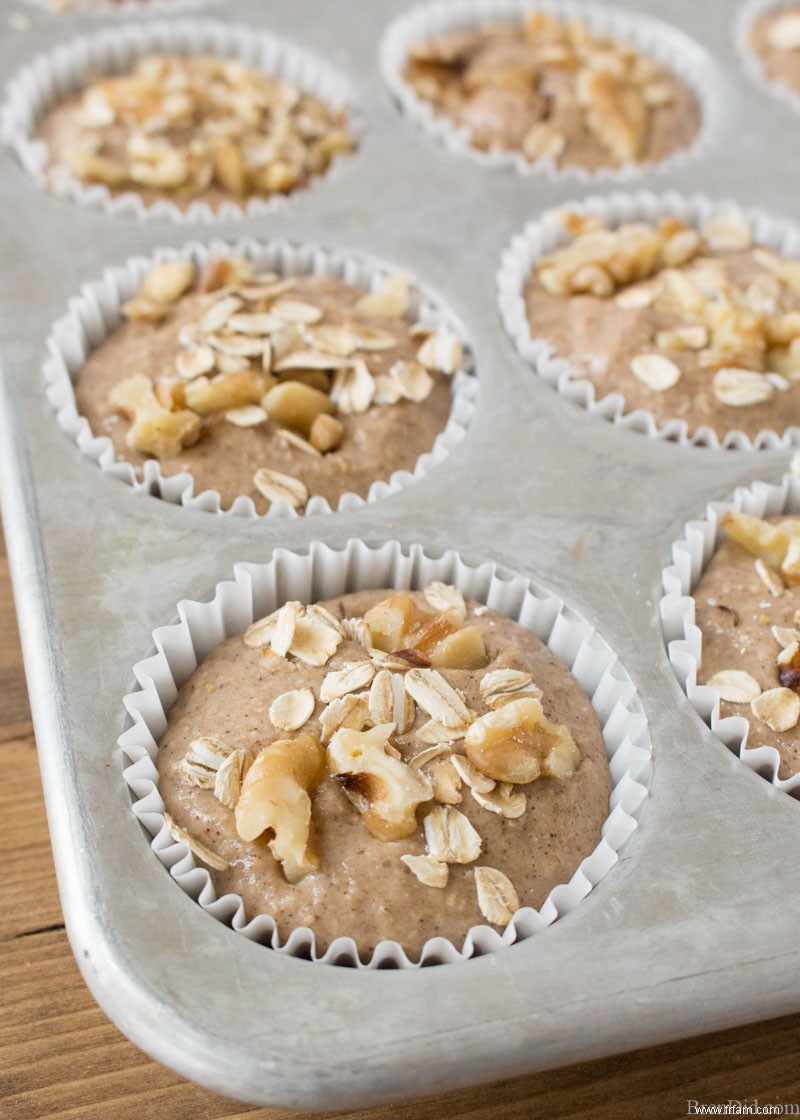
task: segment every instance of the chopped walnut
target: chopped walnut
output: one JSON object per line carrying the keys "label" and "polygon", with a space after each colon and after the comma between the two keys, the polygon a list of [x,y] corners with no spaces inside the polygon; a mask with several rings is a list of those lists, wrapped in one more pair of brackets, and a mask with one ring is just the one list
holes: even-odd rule
{"label": "chopped walnut", "polygon": [[396,840],[411,835],[417,827],[416,812],[419,805],[430,800],[433,794],[430,782],[420,773],[412,769],[387,751],[394,724],[383,724],[364,732],[342,729],[334,734],[328,747],[328,766],[332,775],[343,779],[350,788],[354,788],[366,799],[368,806],[362,815],[363,822],[372,834],[383,840]]}
{"label": "chopped walnut", "polygon": [[274,836],[268,843],[273,854],[280,863],[287,881],[294,884],[319,867],[319,859],[312,846],[311,796],[324,775],[324,750],[314,735],[304,734],[293,740],[279,740],[265,747],[255,759],[245,777],[235,809],[236,827],[243,840],[253,841],[270,829]]}
{"label": "chopped walnut", "polygon": [[578,18],[562,19],[531,11],[519,23],[492,21],[473,29],[452,31],[411,47],[403,76],[419,98],[432,104],[435,113],[446,115],[469,132],[472,145],[480,150],[517,150],[530,160],[549,160],[559,166],[584,162],[588,137],[593,154],[591,166],[619,166],[648,159],[648,141],[656,119],[672,111],[679,95],[683,100],[687,127],[678,129],[672,146],[688,143],[696,126],[690,119],[694,100],[679,80],[655,59],[640,54],[629,45],[594,33]]}
{"label": "chopped walnut", "polygon": [[66,150],[54,152],[54,162],[62,157],[75,175],[86,181],[102,183],[116,191],[139,187],[173,196],[183,202],[218,189],[239,199],[289,192],[325,171],[334,157],[355,147],[344,110],[335,109],[280,78],[268,76],[238,60],[220,57],[148,55],[139,59],[128,72],[111,75],[92,83],[79,98],[74,116],[83,133]]}

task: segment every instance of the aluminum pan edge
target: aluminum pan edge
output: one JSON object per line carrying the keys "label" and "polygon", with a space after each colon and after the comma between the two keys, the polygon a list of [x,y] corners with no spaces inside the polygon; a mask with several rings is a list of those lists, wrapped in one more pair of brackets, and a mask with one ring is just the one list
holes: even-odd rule
{"label": "aluminum pan edge", "polygon": [[[23,428],[3,384],[0,454],[3,506],[61,896],[71,943],[87,984],[106,1012],[139,1047],[194,1081],[249,1102],[297,1108],[351,1108],[454,1088],[554,1066],[795,1010],[800,996],[795,954],[765,952],[770,932],[789,918],[784,900],[768,887],[754,904],[752,930],[741,930],[737,953],[750,995],[742,999],[742,980],[720,956],[723,912],[736,908],[735,894],[720,913],[697,910],[676,915],[670,924],[647,901],[654,884],[625,884],[625,904],[619,905],[616,890],[659,840],[657,828],[633,837],[616,872],[573,915],[509,952],[461,964],[406,973],[359,973],[287,961],[238,938],[206,916],[172,886],[142,844],[136,882],[154,892],[163,921],[126,926],[112,920],[125,912],[118,896],[109,903],[86,858],[85,814],[81,810],[70,759],[68,720],[58,691],[49,687],[63,648],[48,622],[50,594],[46,549],[29,520],[35,501]],[[731,764],[721,751],[698,784],[689,784],[674,832],[696,845],[701,821],[706,845],[708,782],[731,781]],[[793,825],[795,807],[752,774],[735,776],[730,813],[746,812],[752,795],[763,795],[783,828]],[[658,772],[653,781],[652,813],[669,813]],[[198,965],[219,977],[217,994],[197,986]],[[236,1039],[227,1030],[230,992],[237,996]],[[671,852],[661,839],[662,874],[669,880]],[[677,947],[685,947],[685,966],[677,972],[670,958]],[[575,955],[576,944],[588,934],[594,952]],[[204,947],[197,953],[195,923],[202,922]],[[140,828],[131,815],[123,820],[125,832]],[[728,817],[716,812],[709,823],[723,825]]]}

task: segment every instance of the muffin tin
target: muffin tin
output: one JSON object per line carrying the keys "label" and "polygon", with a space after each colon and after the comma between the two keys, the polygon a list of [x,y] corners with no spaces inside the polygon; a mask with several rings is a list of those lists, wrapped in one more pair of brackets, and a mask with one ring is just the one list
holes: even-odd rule
{"label": "muffin tin", "polygon": [[[108,1015],[146,1052],[207,1087],[253,1103],[312,1109],[354,1108],[506,1077],[799,1010],[800,982],[794,964],[800,904],[790,853],[800,840],[798,804],[734,759],[687,703],[669,665],[658,619],[660,573],[685,522],[741,484],[781,477],[790,453],[684,447],[610,425],[569,403],[533,374],[503,330],[496,307],[495,270],[511,237],[546,208],[582,196],[575,185],[455,158],[399,114],[379,75],[381,33],[405,7],[399,0],[307,0],[302,6],[231,0],[213,14],[304,42],[345,71],[359,89],[364,125],[359,152],[280,212],[200,226],[197,237],[278,237],[364,252],[403,268],[442,297],[467,328],[482,392],[468,433],[446,461],[406,489],[359,509],[286,521],[225,518],[172,505],[122,486],[86,459],[58,427],[40,375],[50,328],[85,282],[108,266],[186,241],[186,224],[105,216],[44,193],[5,148],[0,154],[0,203],[3,207],[0,323],[3,387],[0,450],[3,508],[59,885],[70,939],[87,982]],[[440,967],[366,971],[311,965],[236,937],[176,888],[153,856],[130,806],[117,739],[126,727],[121,698],[134,687],[132,665],[153,649],[153,628],[173,622],[179,599],[207,599],[238,563],[264,563],[278,547],[302,552],[317,538],[338,549],[350,538],[423,544],[431,556],[453,548],[471,565],[489,560],[532,579],[596,628],[632,677],[650,725],[654,763],[637,830],[622,849],[619,863],[577,909],[510,950]],[[672,0],[669,19],[701,43],[720,64],[727,119],[713,149],[667,174],[644,173],[640,181],[800,218],[791,162],[798,120],[790,108],[752,86],[734,50],[732,5]],[[96,16],[39,14],[28,3],[3,0],[0,20],[25,13],[32,26],[0,35],[0,72],[7,79],[31,56],[97,27]],[[624,8],[660,15],[664,6],[650,0]]]}

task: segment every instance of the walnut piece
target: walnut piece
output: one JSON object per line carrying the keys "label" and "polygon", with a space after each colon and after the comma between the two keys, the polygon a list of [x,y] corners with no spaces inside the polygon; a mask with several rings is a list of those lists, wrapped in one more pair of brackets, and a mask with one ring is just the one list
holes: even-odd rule
{"label": "walnut piece", "polygon": [[280,864],[287,882],[296,883],[319,867],[319,858],[312,846],[311,795],[324,776],[324,750],[318,739],[310,734],[303,734],[292,740],[279,740],[264,748],[255,759],[244,780],[235,810],[236,828],[243,841],[254,841],[269,829],[273,834],[268,847]]}
{"label": "walnut piece", "polygon": [[387,751],[395,724],[382,724],[365,731],[355,731],[342,728],[334,734],[328,747],[328,767],[332,775],[344,779],[348,788],[355,790],[367,800],[368,807],[362,815],[362,820],[369,831],[381,840],[396,840],[412,835],[417,826],[416,811],[419,805],[430,800],[433,795],[429,780]]}
{"label": "walnut piece", "polygon": [[466,733],[465,740],[467,757],[481,772],[497,781],[524,784],[534,781],[543,774],[560,778],[570,777],[580,764],[581,754],[566,726],[553,723],[545,717],[540,701],[532,697],[523,697],[485,714],[474,722]]}
{"label": "walnut piece", "polygon": [[129,447],[144,454],[161,459],[179,455],[182,449],[196,442],[200,435],[201,425],[200,419],[193,411],[182,409],[171,411],[163,406],[157,399],[152,382],[144,374],[137,374],[118,383],[109,394],[109,403],[112,408],[130,418],[132,423],[126,435],[126,441]]}

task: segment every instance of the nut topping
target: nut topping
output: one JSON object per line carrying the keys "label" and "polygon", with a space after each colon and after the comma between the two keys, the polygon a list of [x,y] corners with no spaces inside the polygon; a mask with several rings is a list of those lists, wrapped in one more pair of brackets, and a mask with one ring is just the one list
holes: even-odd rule
{"label": "nut topping", "polygon": [[[302,686],[286,690],[272,683],[265,746],[253,757],[250,749],[235,749],[209,735],[196,739],[178,769],[194,785],[213,792],[221,804],[233,811],[238,835],[245,844],[267,845],[291,885],[320,868],[320,854],[314,842],[314,811],[333,794],[338,802],[335,814],[355,814],[377,840],[395,842],[417,835],[399,858],[422,885],[442,889],[449,883],[449,864],[473,864],[480,856],[484,841],[469,816],[484,820],[496,853],[496,829],[522,816],[529,806],[527,795],[514,784],[541,776],[566,780],[577,770],[582,757],[568,729],[546,719],[536,684],[524,669],[495,668],[470,679],[457,675],[464,694],[435,669],[414,667],[401,655],[421,656],[413,646],[393,653],[371,648],[374,639],[385,645],[412,640],[424,649],[438,650],[442,640],[477,628],[466,620],[487,611],[468,606],[459,590],[435,581],[422,592],[389,594],[360,617],[341,619],[346,601],[307,606],[293,599],[256,621],[244,632],[243,643],[257,663],[259,682],[275,667],[282,682],[301,660],[319,670],[344,646],[331,671],[297,673]],[[476,876],[483,915],[498,925],[502,899],[512,914],[518,907],[512,887],[499,871],[486,867]],[[777,697],[763,719],[786,720],[787,703],[800,708],[800,696]],[[466,704],[477,684],[489,710],[479,717]],[[375,663],[374,654],[400,661],[405,670],[396,672]],[[221,869],[229,864],[201,847],[202,857]],[[318,717],[321,737],[301,729]],[[258,728],[248,728],[249,741],[262,745]],[[466,754],[455,753],[453,743],[465,738]],[[522,659],[524,648],[513,646],[509,656]],[[288,736],[269,743],[270,730]],[[428,853],[418,855],[420,831]],[[236,864],[250,859],[239,847]],[[495,821],[481,816],[480,809],[495,814]]]}
{"label": "nut topping", "polygon": [[311,795],[324,776],[324,750],[314,735],[304,734],[292,740],[279,740],[264,748],[256,758],[246,775],[235,810],[237,830],[244,841],[253,841],[270,829],[274,837],[267,844],[280,865],[288,882],[294,884],[319,867],[319,859],[312,846]]}
{"label": "nut topping", "polygon": [[369,807],[362,817],[365,825],[372,834],[383,840],[396,840],[410,835],[416,830],[416,808],[432,798],[431,785],[425,777],[388,753],[386,749],[394,729],[393,724],[383,724],[363,732],[341,729],[335,733],[328,747],[328,766],[332,776],[346,778],[350,787],[354,787],[369,801]]}
{"label": "nut topping", "polygon": [[[486,18],[480,27],[447,32],[409,49],[404,75],[417,97],[429,103],[435,113],[450,117],[456,126],[467,130],[473,147],[486,151],[507,150],[520,152],[530,160],[553,160],[557,166],[578,165],[594,168],[580,149],[588,144],[601,166],[620,166],[647,157],[647,142],[656,121],[675,103],[681,84],[663,65],[626,44],[596,33],[574,14],[562,19],[534,10],[517,16],[516,20]],[[679,129],[673,147],[689,142]]]}
{"label": "nut topping", "polygon": [[533,697],[522,697],[478,718],[468,730],[465,739],[467,757],[482,773],[498,781],[525,784],[539,778],[543,772],[555,777],[569,777],[580,764],[580,753],[569,732],[565,727],[550,722],[544,715],[541,703]]}
{"label": "nut topping", "polygon": [[157,266],[146,274],[141,284],[140,296],[158,303],[172,304],[176,302],[189,288],[193,282],[195,270],[191,262],[184,260],[166,262]]}
{"label": "nut topping", "polygon": [[335,155],[353,148],[344,113],[276,77],[267,76],[235,59],[205,56],[146,56],[139,59],[128,72],[108,76],[87,87],[74,118],[85,133],[56,153],[83,180],[102,182],[117,191],[137,184],[167,194],[179,191],[181,200],[204,196],[210,189],[219,188],[238,198],[288,192],[326,170]]}
{"label": "nut topping", "polygon": [[733,214],[723,214],[709,220],[703,225],[702,234],[712,251],[742,251],[751,248],[753,241],[752,231],[750,225],[741,216]]}
{"label": "nut topping", "polygon": [[151,380],[143,374],[137,374],[118,383],[109,395],[109,402],[113,408],[131,418],[132,424],[126,436],[127,445],[135,450],[161,458],[168,458],[179,455],[182,449],[196,441],[200,433],[200,419],[194,412],[183,409],[171,411],[163,407],[156,397]]}
{"label": "nut topping", "polygon": [[[359,299],[344,280],[300,276],[265,284],[248,259],[232,257],[213,259],[198,272],[189,259],[160,264],[145,276],[138,294],[123,306],[126,317],[160,326],[165,343],[178,342],[173,369],[157,372],[154,382],[140,374],[117,385],[108,397],[111,409],[134,420],[126,440],[136,451],[159,458],[178,457],[183,449],[218,432],[221,417],[240,429],[263,427],[265,464],[251,476],[254,491],[270,503],[283,500],[298,510],[309,500],[307,478],[318,484],[319,474],[285,449],[299,450],[311,457],[335,455],[328,477],[343,476],[340,487],[356,466],[364,426],[358,418],[373,408],[421,406],[441,383],[441,370],[449,371],[453,353],[461,359],[461,343],[449,330],[416,332],[401,318],[411,302],[405,277],[389,277],[377,291]],[[212,471],[215,450],[186,459],[183,470],[200,460],[200,474]],[[433,351],[434,373],[410,357],[419,345]],[[242,463],[252,462],[256,444],[243,442]],[[475,638],[465,635],[454,645],[468,647]]]}
{"label": "nut topping", "polygon": [[[562,211],[560,220],[572,239],[540,257],[532,274],[546,292],[563,299],[586,294],[598,300],[613,298],[619,307],[632,310],[653,307],[656,328],[647,340],[648,319],[643,316],[633,334],[641,328],[629,372],[652,390],[663,392],[673,387],[682,376],[707,375],[709,389],[688,387],[699,408],[719,411],[716,405],[746,409],[771,400],[800,380],[800,262],[753,245],[754,228],[742,214],[726,213],[711,218],[699,233],[678,218],[666,218],[657,223],[629,222],[611,229],[585,215]],[[585,354],[572,355],[580,364],[589,364]],[[741,262],[732,254],[748,252],[747,262]],[[533,327],[547,326],[534,315]],[[529,297],[538,290],[527,286]],[[686,355],[680,363],[675,355]]]}
{"label": "nut topping", "polygon": [[756,569],[760,578],[776,597],[783,592],[784,583],[792,585],[800,582],[800,570],[797,565],[797,550],[800,539],[800,524],[788,520],[774,524],[735,510],[728,510],[720,518],[720,527],[725,533],[756,557]]}

